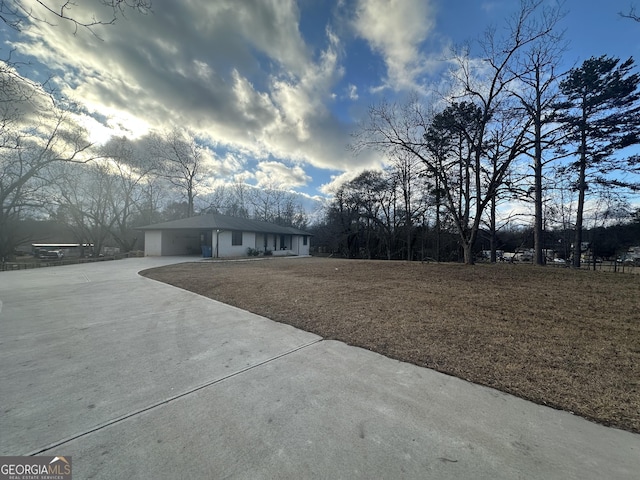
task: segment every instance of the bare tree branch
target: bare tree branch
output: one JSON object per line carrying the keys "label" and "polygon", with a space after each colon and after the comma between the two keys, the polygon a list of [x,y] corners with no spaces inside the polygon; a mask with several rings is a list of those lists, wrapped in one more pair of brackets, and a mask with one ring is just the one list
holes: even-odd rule
{"label": "bare tree branch", "polygon": [[94,0],[96,7],[102,10],[110,10],[110,14],[95,13],[89,18],[82,18],[74,14],[73,10],[79,5],[71,0],[0,0],[0,20],[14,30],[21,31],[32,23],[44,23],[50,25],[55,25],[51,20],[62,21],[73,25],[74,29],[73,34],[77,34],[79,29],[85,29],[95,36],[99,38],[93,27],[114,24],[119,15],[123,17],[129,9],[145,14],[151,12],[151,0]]}
{"label": "bare tree branch", "polygon": [[640,23],[640,14],[637,13],[635,5],[632,5],[627,12],[618,12],[621,17],[630,19]]}

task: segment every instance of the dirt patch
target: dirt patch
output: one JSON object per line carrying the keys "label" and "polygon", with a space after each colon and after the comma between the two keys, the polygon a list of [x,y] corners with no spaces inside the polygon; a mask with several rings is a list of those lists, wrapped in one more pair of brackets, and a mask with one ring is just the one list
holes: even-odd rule
{"label": "dirt patch", "polygon": [[274,259],[256,261],[188,263],[147,270],[143,275],[320,335],[371,350],[395,359],[430,368],[504,391],[535,402],[572,412],[607,425],[640,433],[640,276],[517,265],[480,265],[468,267],[462,265],[326,259]]}

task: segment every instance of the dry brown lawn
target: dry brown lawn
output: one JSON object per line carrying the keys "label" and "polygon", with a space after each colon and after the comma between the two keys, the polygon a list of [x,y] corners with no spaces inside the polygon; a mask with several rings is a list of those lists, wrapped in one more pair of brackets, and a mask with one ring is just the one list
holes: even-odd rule
{"label": "dry brown lawn", "polygon": [[640,433],[640,275],[617,274],[548,267],[543,268],[521,265],[477,265],[473,267],[447,264],[346,260],[319,258],[273,258],[253,261],[187,263],[144,271],[143,275],[320,335],[371,350],[395,359],[426,367],[498,389],[538,403],[569,411],[604,424]]}

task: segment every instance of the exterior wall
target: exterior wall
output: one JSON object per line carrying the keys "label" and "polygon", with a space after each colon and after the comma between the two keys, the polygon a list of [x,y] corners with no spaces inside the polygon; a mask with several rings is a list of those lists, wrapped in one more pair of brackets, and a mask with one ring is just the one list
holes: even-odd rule
{"label": "exterior wall", "polygon": [[[232,231],[222,231],[217,235],[218,243],[217,255],[219,258],[230,257],[241,257],[247,255],[247,247],[255,248],[256,242],[256,234],[252,232],[242,232],[242,245],[232,245]],[[216,256],[215,237],[213,238],[213,255]]]}
{"label": "exterior wall", "polygon": [[145,231],[145,256],[162,256],[162,231],[152,230],[154,231]]}
{"label": "exterior wall", "polygon": [[296,235],[293,239],[294,247],[294,252],[298,255],[309,255],[310,247],[310,236],[307,236],[307,243],[308,244],[304,245],[304,236],[300,235],[300,236]]}

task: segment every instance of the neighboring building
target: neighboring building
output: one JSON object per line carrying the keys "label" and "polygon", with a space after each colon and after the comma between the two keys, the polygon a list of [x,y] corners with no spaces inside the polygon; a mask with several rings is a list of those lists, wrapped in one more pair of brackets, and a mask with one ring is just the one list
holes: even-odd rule
{"label": "neighboring building", "polygon": [[[44,258],[45,257],[51,258],[51,255],[47,255],[47,252],[58,252],[58,257],[83,257],[87,255],[91,255],[93,252],[93,244],[65,243],[54,243],[51,242],[47,243],[35,243],[31,244],[31,253],[36,257]],[[119,252],[119,248],[115,250]]]}
{"label": "neighboring building", "polygon": [[625,263],[631,263],[640,266],[640,246],[631,246],[627,251],[619,260]]}
{"label": "neighboring building", "polygon": [[209,214],[137,228],[145,232],[145,256],[161,256],[201,254],[205,256],[217,258],[248,256],[248,249],[257,250],[262,253],[267,251],[274,255],[309,255],[310,233],[291,227],[285,227],[266,222],[215,214]]}

